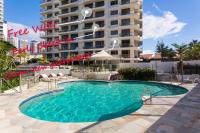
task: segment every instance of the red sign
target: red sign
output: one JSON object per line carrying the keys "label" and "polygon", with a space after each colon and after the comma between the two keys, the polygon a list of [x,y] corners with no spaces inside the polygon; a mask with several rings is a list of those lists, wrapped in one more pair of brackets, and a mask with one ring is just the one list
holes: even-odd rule
{"label": "red sign", "polygon": [[[8,72],[3,76],[5,78],[3,79],[9,80],[18,76],[26,74],[29,72],[35,72],[43,70],[47,68],[47,66],[38,66],[33,68],[30,70],[26,71],[12,72],[14,71]],[[50,64],[50,66],[52,69],[55,65],[56,66],[67,64],[74,61],[78,61],[86,59],[90,59],[91,58],[91,54],[82,54],[84,55],[80,55],[70,58],[71,59],[61,60]]]}

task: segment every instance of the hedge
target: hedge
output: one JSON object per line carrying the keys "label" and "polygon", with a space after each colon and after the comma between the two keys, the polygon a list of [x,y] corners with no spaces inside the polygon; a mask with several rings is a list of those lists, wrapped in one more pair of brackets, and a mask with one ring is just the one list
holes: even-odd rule
{"label": "hedge", "polygon": [[118,72],[122,77],[123,80],[145,80],[143,81],[154,80],[155,78],[155,71],[147,68],[142,68],[144,69],[140,68],[121,68],[123,69],[119,69]]}

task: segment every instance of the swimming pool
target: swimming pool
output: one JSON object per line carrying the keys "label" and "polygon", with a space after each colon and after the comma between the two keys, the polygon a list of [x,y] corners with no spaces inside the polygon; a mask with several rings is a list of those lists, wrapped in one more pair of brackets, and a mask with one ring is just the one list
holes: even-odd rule
{"label": "swimming pool", "polygon": [[100,121],[107,120],[127,115],[139,109],[143,105],[143,101],[141,100],[141,96],[147,90],[155,96],[169,96],[183,94],[187,92],[188,90],[182,87],[165,84],[150,82],[126,81],[109,82],[101,81],[78,81],[74,82],[62,83],[58,85],[63,89],[40,94],[32,97],[22,102],[19,107],[21,112],[26,115],[34,118],[47,121],[58,122],[95,122]]}

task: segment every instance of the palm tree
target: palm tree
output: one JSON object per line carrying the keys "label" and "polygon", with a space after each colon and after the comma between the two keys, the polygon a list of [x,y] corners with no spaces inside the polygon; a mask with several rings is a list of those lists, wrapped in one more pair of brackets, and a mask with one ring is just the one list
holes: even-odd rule
{"label": "palm tree", "polygon": [[166,55],[168,59],[172,59],[176,56],[176,52],[171,48],[168,48],[166,52]]}
{"label": "palm tree", "polygon": [[11,49],[16,47],[11,44],[11,43],[4,41],[0,41],[0,49],[3,50],[8,51],[6,52],[13,50]]}
{"label": "palm tree", "polygon": [[180,45],[175,43],[171,45],[174,46],[176,53],[177,56],[179,60],[181,68],[182,82],[183,80],[183,58],[187,49],[187,45],[184,44]]}
{"label": "palm tree", "polygon": [[167,57],[168,46],[164,46],[166,45],[162,42],[160,42],[158,41],[156,48],[156,52],[159,53],[161,53],[161,59],[163,60],[164,57]]}
{"label": "palm tree", "polygon": [[188,60],[196,60],[200,59],[200,51],[199,53],[200,49],[200,42],[195,41],[195,43],[193,40],[193,43],[189,43],[189,46],[187,50],[184,58]]}

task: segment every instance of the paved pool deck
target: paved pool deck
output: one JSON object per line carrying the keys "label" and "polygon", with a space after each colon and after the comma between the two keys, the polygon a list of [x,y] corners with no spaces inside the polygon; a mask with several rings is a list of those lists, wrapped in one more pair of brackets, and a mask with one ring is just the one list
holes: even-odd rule
{"label": "paved pool deck", "polygon": [[33,87],[27,90],[25,90],[21,93],[10,96],[0,96],[0,133],[145,133],[143,132],[152,133],[200,133],[200,85],[194,86],[194,84],[186,84],[182,85],[191,91],[182,95],[170,97],[157,97],[152,99],[152,104],[147,104],[143,105],[140,109],[133,113],[119,118],[114,119],[101,122],[93,123],[92,122],[86,123],[59,123],[43,121],[31,118],[21,113],[18,107],[21,102],[31,96],[38,94],[42,92],[47,91],[47,83],[43,82],[40,82]]}

